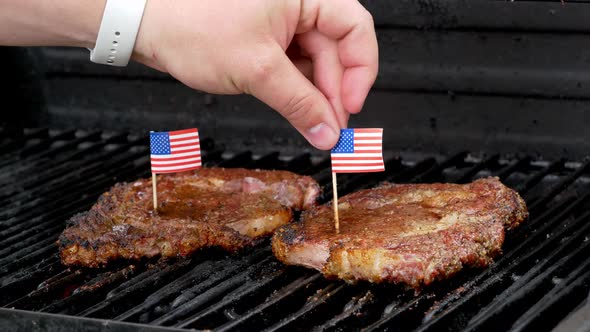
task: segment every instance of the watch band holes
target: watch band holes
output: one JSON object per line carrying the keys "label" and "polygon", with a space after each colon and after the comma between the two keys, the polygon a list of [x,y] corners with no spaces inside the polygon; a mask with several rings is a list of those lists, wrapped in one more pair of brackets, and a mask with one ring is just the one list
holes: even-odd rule
{"label": "watch band holes", "polygon": [[116,31],[115,34],[116,36],[120,36],[120,32],[118,31]]}

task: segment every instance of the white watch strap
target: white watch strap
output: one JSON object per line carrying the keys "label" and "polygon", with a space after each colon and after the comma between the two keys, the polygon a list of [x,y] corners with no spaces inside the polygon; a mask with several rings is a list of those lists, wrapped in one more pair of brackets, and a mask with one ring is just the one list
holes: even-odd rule
{"label": "white watch strap", "polygon": [[108,65],[123,67],[127,65],[132,54],[145,7],[146,0],[107,0],[95,47],[91,52],[90,58],[92,62]]}

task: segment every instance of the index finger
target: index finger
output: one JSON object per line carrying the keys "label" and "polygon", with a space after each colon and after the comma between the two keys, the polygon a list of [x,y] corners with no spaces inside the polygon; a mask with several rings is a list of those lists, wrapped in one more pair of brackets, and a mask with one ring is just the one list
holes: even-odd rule
{"label": "index finger", "polygon": [[345,68],[342,80],[342,102],[345,109],[351,113],[356,113],[361,110],[367,95],[377,76],[378,68],[378,45],[372,15],[356,0],[325,1],[319,0],[307,0],[302,2],[301,13],[297,33],[308,31],[315,27],[323,34],[338,41],[338,50],[341,63]]}

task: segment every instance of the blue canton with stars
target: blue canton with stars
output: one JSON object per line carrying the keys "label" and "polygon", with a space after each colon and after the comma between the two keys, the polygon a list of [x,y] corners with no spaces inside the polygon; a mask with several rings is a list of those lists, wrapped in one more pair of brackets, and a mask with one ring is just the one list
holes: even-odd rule
{"label": "blue canton with stars", "polygon": [[150,132],[150,146],[151,154],[156,155],[162,155],[171,154],[169,135],[167,132]]}
{"label": "blue canton with stars", "polygon": [[341,129],[340,137],[337,143],[330,152],[334,153],[354,153],[354,129]]}

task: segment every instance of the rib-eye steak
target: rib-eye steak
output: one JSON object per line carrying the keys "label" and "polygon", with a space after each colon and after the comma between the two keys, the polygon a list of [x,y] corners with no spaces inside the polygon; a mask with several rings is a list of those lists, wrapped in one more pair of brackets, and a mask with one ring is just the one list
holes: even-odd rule
{"label": "rib-eye steak", "polygon": [[267,171],[239,169],[205,168],[195,172],[159,175],[157,183],[158,195],[158,210],[154,213],[151,179],[142,179],[135,182],[118,184],[102,195],[94,206],[87,212],[73,216],[58,241],[62,260],[65,265],[78,265],[92,267],[101,266],[114,259],[134,259],[157,256],[170,257],[187,255],[202,247],[217,246],[234,252],[242,248],[256,244],[263,236],[270,235],[278,226],[291,222],[293,210],[303,210],[313,207],[319,192],[319,186],[312,178],[283,171]]}
{"label": "rib-eye steak", "polygon": [[274,255],[282,262],[293,265],[301,265],[319,270],[328,278],[338,278],[351,282],[366,280],[377,283],[388,282],[404,284],[416,288],[453,275],[464,266],[480,267],[488,265],[501,250],[505,230],[518,226],[528,215],[524,201],[516,192],[505,186],[496,178],[489,177],[466,185],[450,184],[387,184],[378,188],[359,191],[343,197],[339,200],[340,233],[334,231],[333,207],[328,204],[304,212],[301,221],[282,226],[275,232],[272,243]]}

